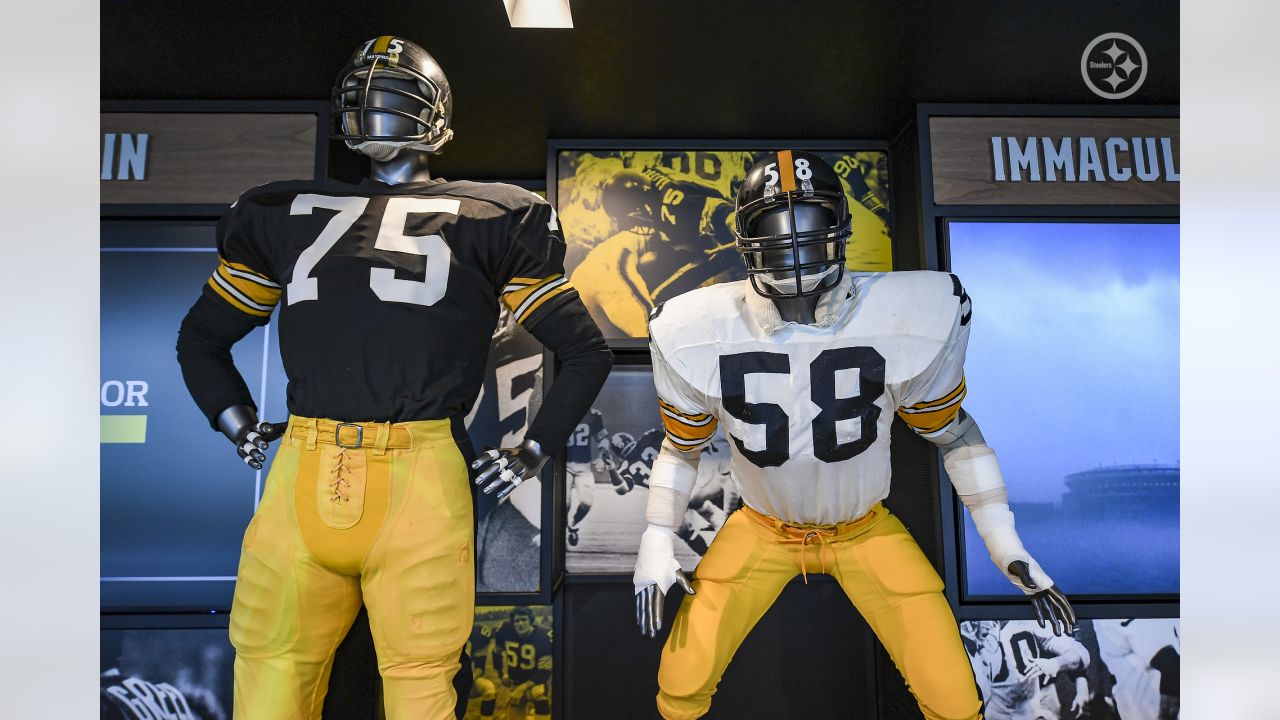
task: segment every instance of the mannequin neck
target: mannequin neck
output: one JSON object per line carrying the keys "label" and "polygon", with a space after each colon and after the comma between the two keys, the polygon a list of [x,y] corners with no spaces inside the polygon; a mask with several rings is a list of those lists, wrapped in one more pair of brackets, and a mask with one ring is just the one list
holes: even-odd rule
{"label": "mannequin neck", "polygon": [[816,323],[816,311],[821,295],[815,295],[806,297],[781,299],[771,298],[778,311],[781,318],[785,321],[811,325]]}
{"label": "mannequin neck", "polygon": [[403,149],[393,158],[387,161],[370,160],[370,177],[381,182],[391,185],[395,185],[414,182],[424,182],[431,179],[429,167],[429,154],[422,151]]}

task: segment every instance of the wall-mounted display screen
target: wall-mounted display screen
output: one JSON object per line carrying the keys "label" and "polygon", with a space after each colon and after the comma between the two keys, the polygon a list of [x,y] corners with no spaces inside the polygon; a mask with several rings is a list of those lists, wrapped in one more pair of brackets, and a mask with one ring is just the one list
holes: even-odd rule
{"label": "wall-mounted display screen", "polygon": [[[186,390],[176,358],[175,345],[179,325],[217,263],[212,223],[154,224],[120,222],[102,225],[100,397],[101,433],[101,604],[104,609],[218,609],[230,606],[242,535],[254,510],[266,474],[246,468],[223,435],[212,430]],[[275,345],[273,323],[250,333],[234,347],[233,357],[265,417],[277,420],[285,418],[285,382]]]}
{"label": "wall-mounted display screen", "polygon": [[[951,270],[960,278],[973,302],[973,324],[966,365],[968,395],[964,403],[999,456],[1018,530],[1027,548],[1067,595],[1134,595],[1177,594],[1179,588],[1179,226],[1173,223],[1029,222],[951,222],[947,226]],[[995,568],[966,511],[962,528],[962,588],[966,598],[1018,594]]]}
{"label": "wall-mounted display screen", "polygon": [[[607,339],[644,338],[649,310],[665,300],[701,286],[746,278],[745,267],[735,247],[732,225],[734,197],[747,171],[766,149],[681,149],[657,147],[638,149],[620,145],[615,149],[560,149],[555,152],[555,165],[548,185],[557,189],[554,199],[567,244],[565,271]],[[847,248],[847,266],[857,270],[886,271],[891,269],[888,160],[886,151],[852,147],[812,149],[827,160],[843,179],[853,220],[853,232]]]}
{"label": "wall-mounted display screen", "polygon": [[[213,222],[106,222],[101,225],[101,606],[103,610],[224,610],[230,608],[242,537],[260,498],[269,468],[256,472],[246,467],[226,438],[211,428],[185,388],[175,349],[178,327],[217,264]],[[476,450],[518,445],[541,398],[543,347],[504,313],[494,333],[483,389],[466,420]],[[478,593],[538,592],[542,575],[541,527],[542,484],[533,479],[502,502],[481,494],[476,506]],[[274,319],[235,344],[232,358],[249,387],[263,419],[282,421],[287,417],[285,377]]]}

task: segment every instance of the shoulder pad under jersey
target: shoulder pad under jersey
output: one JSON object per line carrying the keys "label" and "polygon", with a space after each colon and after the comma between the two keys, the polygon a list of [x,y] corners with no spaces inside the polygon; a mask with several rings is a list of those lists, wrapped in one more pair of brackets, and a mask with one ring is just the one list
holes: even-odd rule
{"label": "shoulder pad under jersey", "polygon": [[959,313],[962,324],[967,324],[969,309],[968,298],[958,280],[953,274],[933,271],[899,271],[886,273],[854,274],[853,281],[856,293],[856,304],[854,321],[858,323],[860,333],[883,335],[908,335],[943,343],[951,337]]}

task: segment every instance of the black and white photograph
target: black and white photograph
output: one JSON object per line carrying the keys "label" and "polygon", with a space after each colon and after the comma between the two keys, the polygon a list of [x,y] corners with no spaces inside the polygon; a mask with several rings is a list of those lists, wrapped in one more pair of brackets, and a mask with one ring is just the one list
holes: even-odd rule
{"label": "black and white photograph", "polygon": [[[543,349],[536,339],[515,320],[505,306],[501,308],[493,336],[481,391],[464,422],[476,454],[482,454],[488,449],[518,445],[541,403],[543,384]],[[477,593],[535,592],[539,590],[541,567],[541,529],[542,483],[537,476],[524,482],[505,498],[499,500],[492,494],[476,493],[476,534]]]}
{"label": "black and white photograph", "polygon": [[1180,658],[1179,619],[1081,619],[1073,633],[1058,635],[1034,620],[962,621],[961,632],[984,705],[984,717],[993,720],[1172,720],[1179,718],[1179,662]]}
{"label": "black and white photograph", "polygon": [[232,705],[232,673],[235,654],[224,628],[191,628],[187,629],[149,629],[103,630],[101,639],[100,718],[105,720],[230,720]]}
{"label": "black and white photograph", "polygon": [[[639,538],[646,528],[645,507],[648,496],[648,478],[664,436],[651,371],[647,366],[624,366],[615,368],[588,416],[579,424],[566,449],[567,544],[566,570],[571,573],[630,573],[634,567]],[[723,432],[718,432],[704,450],[684,520],[677,532],[676,556],[684,570],[691,573],[722,525],[740,503],[740,495],[729,471],[730,450]]]}

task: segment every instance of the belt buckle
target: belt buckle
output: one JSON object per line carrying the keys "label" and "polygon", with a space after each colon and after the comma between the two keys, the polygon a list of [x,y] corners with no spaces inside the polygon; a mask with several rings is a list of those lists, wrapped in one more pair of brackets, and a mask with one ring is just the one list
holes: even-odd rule
{"label": "belt buckle", "polygon": [[[362,447],[363,435],[363,426],[357,423],[338,423],[335,428],[335,444],[342,448],[355,449]],[[351,445],[344,444],[341,439],[340,435],[342,427],[352,427],[356,428],[357,436],[355,444]]]}

